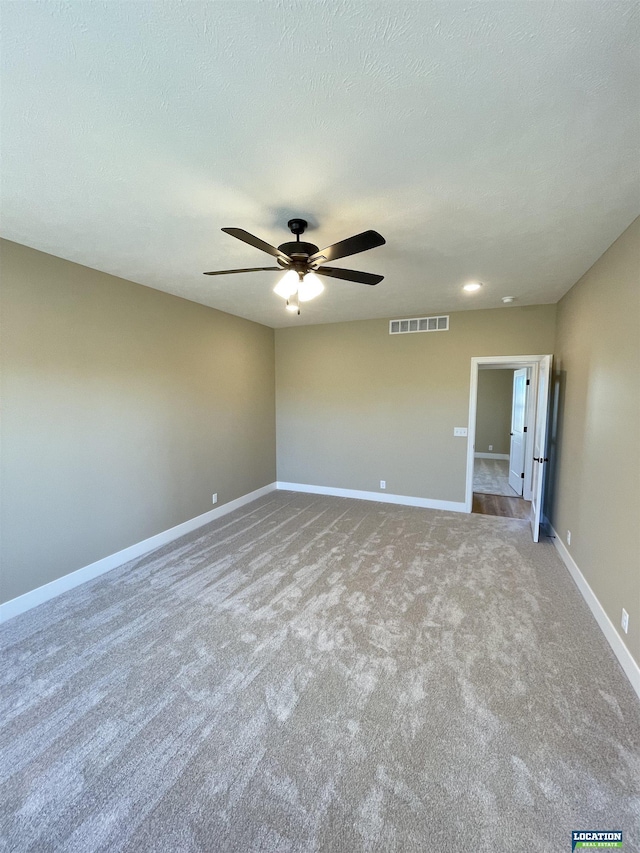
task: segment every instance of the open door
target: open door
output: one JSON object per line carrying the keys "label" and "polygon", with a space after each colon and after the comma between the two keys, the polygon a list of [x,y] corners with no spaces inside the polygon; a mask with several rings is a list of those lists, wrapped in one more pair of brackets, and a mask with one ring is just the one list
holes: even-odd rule
{"label": "open door", "polygon": [[544,483],[548,460],[547,455],[547,427],[549,410],[550,382],[552,356],[546,355],[541,360],[538,366],[536,417],[534,439],[532,493],[530,520],[534,542],[538,542],[540,525],[543,515],[543,505]]}
{"label": "open door", "polygon": [[527,380],[529,369],[525,367],[514,371],[513,380],[512,413],[511,419],[509,468],[509,485],[517,495],[523,496],[524,473],[525,469],[524,461],[525,447],[525,426],[527,395]]}

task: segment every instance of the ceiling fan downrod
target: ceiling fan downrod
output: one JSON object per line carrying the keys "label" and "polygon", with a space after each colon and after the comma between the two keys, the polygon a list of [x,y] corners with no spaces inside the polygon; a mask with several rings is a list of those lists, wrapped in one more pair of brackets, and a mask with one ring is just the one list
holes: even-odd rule
{"label": "ceiling fan downrod", "polygon": [[288,221],[289,230],[296,236],[296,242],[286,242],[279,246],[278,250],[290,258],[292,262],[288,263],[281,258],[277,259],[278,263],[284,268],[294,269],[297,273],[304,273],[319,266],[320,259],[314,264],[309,264],[308,259],[319,251],[318,247],[314,244],[299,240],[300,236],[304,233],[308,226],[307,220],[295,218]]}

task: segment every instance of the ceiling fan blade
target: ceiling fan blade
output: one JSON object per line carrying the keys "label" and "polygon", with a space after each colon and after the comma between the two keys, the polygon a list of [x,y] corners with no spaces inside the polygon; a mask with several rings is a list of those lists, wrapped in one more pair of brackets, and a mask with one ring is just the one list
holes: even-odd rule
{"label": "ceiling fan blade", "polygon": [[277,248],[269,244],[257,237],[242,229],[236,228],[221,228],[222,231],[250,245],[284,261],[291,264],[291,258]]}
{"label": "ceiling fan blade", "polygon": [[250,268],[244,269],[228,270],[205,272],[202,274],[209,275],[222,275],[239,273],[243,273],[255,271],[282,271],[282,267],[266,267],[264,268]]}
{"label": "ceiling fan blade", "polygon": [[385,239],[377,232],[373,230],[368,230],[352,237],[346,239],[321,250],[309,258],[309,262],[324,261],[329,262],[344,257],[362,252],[386,244]]}
{"label": "ceiling fan blade", "polygon": [[384,276],[365,272],[349,270],[344,269],[320,266],[314,271],[318,274],[369,285],[375,285],[382,281]]}

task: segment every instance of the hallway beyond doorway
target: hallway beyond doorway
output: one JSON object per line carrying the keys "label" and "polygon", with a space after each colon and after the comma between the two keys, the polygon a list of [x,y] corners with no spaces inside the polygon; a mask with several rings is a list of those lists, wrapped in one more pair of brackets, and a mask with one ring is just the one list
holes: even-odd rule
{"label": "hallway beyond doorway", "polygon": [[530,511],[530,503],[515,493],[509,484],[509,461],[500,459],[475,458],[474,463],[473,499],[472,512],[488,515],[528,519]]}
{"label": "hallway beyond doorway", "polygon": [[509,459],[475,458],[474,462],[473,485],[473,492],[486,494],[501,495],[508,497],[518,497],[517,493],[509,486]]}

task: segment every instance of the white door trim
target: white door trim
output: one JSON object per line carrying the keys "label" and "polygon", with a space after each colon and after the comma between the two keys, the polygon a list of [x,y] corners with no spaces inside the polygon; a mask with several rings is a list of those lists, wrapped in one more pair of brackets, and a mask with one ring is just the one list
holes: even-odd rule
{"label": "white door trim", "polygon": [[548,356],[544,355],[496,356],[472,357],[471,366],[469,408],[466,481],[465,498],[465,511],[469,514],[472,510],[477,403],[478,371],[480,366],[506,369],[527,367],[531,367],[530,384],[530,393],[528,397],[527,438],[525,450],[525,480],[524,499],[531,500],[531,482],[533,449],[533,444],[538,378],[538,367],[541,361]]}

